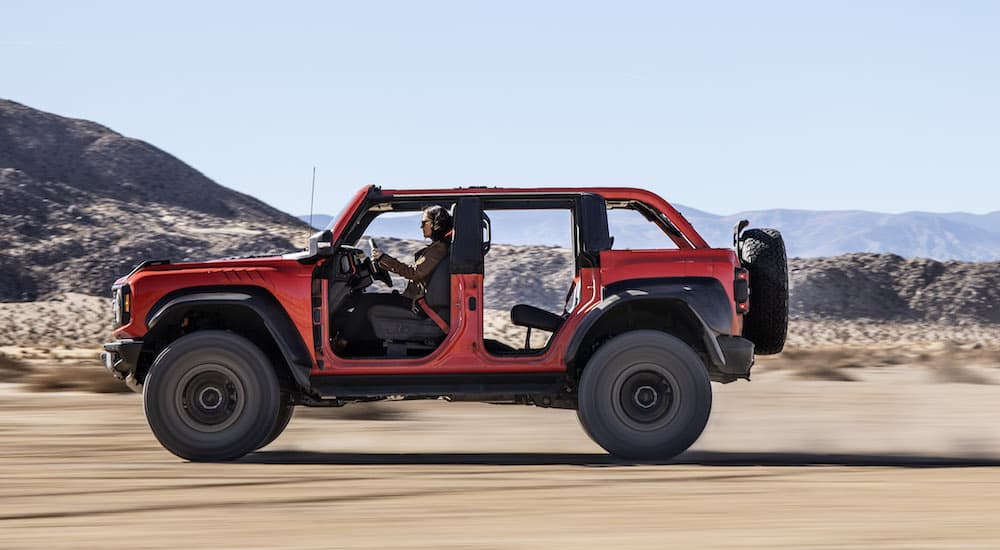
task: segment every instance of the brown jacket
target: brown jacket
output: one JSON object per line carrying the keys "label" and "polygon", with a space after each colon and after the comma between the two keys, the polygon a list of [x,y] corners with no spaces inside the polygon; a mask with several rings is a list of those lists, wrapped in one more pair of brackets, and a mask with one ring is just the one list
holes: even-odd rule
{"label": "brown jacket", "polygon": [[428,246],[416,252],[414,265],[408,265],[388,255],[383,255],[378,262],[384,268],[405,278],[410,281],[403,293],[404,296],[415,300],[423,297],[426,291],[426,286],[432,273],[448,252],[448,245],[443,241],[435,241]]}

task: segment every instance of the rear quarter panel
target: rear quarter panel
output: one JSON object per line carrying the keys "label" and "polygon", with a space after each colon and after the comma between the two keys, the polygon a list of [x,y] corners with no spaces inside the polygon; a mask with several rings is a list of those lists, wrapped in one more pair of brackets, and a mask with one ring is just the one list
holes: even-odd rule
{"label": "rear quarter panel", "polygon": [[728,296],[733,318],[733,336],[742,332],[742,317],[736,313],[733,292],[734,270],[739,264],[735,252],[728,249],[706,249],[666,250],[611,250],[601,252],[600,282],[602,286],[608,286],[616,282],[632,279],[681,277],[711,277],[720,281]]}

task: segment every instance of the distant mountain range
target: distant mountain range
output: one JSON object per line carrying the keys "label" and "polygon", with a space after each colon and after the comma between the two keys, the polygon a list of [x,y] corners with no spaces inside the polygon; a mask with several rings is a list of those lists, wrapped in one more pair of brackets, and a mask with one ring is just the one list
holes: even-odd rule
{"label": "distant mountain range", "polygon": [[[909,258],[928,258],[937,260],[986,261],[1000,261],[1000,211],[987,214],[913,212],[897,214],[890,214],[862,211],[821,211],[780,209],[743,212],[722,216],[681,205],[675,205],[711,245],[718,247],[731,247],[733,226],[742,219],[750,220],[752,227],[771,227],[779,229],[785,238],[789,256],[806,258],[833,256],[849,253],[890,253]],[[533,217],[529,225],[505,212],[493,213],[494,242],[519,245],[568,245],[568,235],[563,218]],[[650,233],[650,225],[639,219],[639,223],[620,221],[611,225],[618,246],[628,247],[646,242],[658,236]],[[392,236],[410,238],[415,234],[414,213],[384,220],[380,231]],[[313,215],[314,227],[327,227],[334,218],[328,215]],[[305,222],[309,216],[298,216]]]}
{"label": "distant mountain range", "polygon": [[1000,261],[1000,211],[979,215],[964,213],[937,213],[915,212],[892,214],[858,211],[769,210],[745,212],[727,216],[718,216],[687,207],[677,206],[685,216],[712,245],[723,246],[731,242],[733,226],[741,219],[748,219],[754,227],[774,227],[782,232],[790,255],[798,257],[823,257],[856,252],[889,253],[911,258],[916,257],[941,260],[984,261]]}

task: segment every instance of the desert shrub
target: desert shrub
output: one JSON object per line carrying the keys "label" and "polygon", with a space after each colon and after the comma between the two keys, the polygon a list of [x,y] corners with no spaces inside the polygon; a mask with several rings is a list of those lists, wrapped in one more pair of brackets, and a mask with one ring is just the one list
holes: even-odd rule
{"label": "desert shrub", "polygon": [[32,368],[26,363],[0,352],[0,382],[15,382],[21,380],[27,375],[32,372]]}
{"label": "desert shrub", "polygon": [[62,391],[81,391],[99,393],[131,393],[130,389],[121,381],[115,379],[97,362],[84,362],[53,365],[42,372],[38,372],[26,380],[28,389],[37,392]]}

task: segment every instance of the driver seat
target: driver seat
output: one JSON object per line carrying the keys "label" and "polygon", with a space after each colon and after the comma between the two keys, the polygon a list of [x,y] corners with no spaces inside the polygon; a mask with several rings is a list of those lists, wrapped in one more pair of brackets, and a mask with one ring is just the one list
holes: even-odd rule
{"label": "driver seat", "polygon": [[376,305],[370,308],[368,317],[376,337],[385,343],[388,357],[402,357],[411,355],[410,351],[431,350],[435,349],[447,333],[450,316],[450,274],[451,249],[436,267],[429,278],[424,298],[418,301],[418,307],[410,309],[392,305]]}

